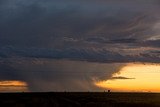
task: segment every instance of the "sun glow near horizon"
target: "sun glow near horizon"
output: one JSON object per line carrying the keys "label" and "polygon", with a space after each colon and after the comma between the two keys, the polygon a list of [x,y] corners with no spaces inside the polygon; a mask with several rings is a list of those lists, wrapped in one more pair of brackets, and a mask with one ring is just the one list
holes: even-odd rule
{"label": "sun glow near horizon", "polygon": [[28,84],[27,83],[23,81],[13,80],[3,80],[5,81],[0,81],[0,92],[24,92],[28,91]]}
{"label": "sun glow near horizon", "polygon": [[[148,63],[144,64],[138,63],[131,63],[127,64],[119,70],[120,71],[112,75],[111,79],[104,81],[100,81],[95,83],[96,86],[107,89],[110,89],[114,91],[137,92],[160,92],[160,64],[152,64]],[[120,77],[122,78],[119,78]]]}

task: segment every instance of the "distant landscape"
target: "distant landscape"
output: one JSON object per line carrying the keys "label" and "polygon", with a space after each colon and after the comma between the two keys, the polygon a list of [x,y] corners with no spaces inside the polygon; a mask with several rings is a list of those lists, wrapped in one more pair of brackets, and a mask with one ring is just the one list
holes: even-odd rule
{"label": "distant landscape", "polygon": [[53,92],[43,93],[38,92],[34,93],[1,93],[0,96],[0,104],[8,107],[52,107],[160,107],[160,93],[120,93],[96,92]]}

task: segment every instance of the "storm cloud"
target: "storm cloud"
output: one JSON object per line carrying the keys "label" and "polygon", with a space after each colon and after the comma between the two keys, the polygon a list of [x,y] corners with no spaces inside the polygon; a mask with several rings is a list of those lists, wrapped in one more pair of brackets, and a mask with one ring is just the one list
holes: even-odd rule
{"label": "storm cloud", "polygon": [[[111,78],[112,73],[117,72],[126,62],[139,62],[160,63],[160,17],[159,12],[160,8],[160,4],[159,0],[133,0],[123,0],[119,1],[115,0],[83,0],[79,1],[75,0],[1,0],[0,3],[0,74],[0,80],[22,80],[27,82],[31,91],[66,90],[88,90],[93,89],[98,90],[96,86],[93,85],[94,81],[105,80]],[[66,84],[70,84],[69,88]]]}
{"label": "storm cloud", "polygon": [[[120,69],[124,64],[117,63],[115,64],[95,63],[90,63],[82,61],[78,61],[58,60],[37,59],[29,58],[25,59],[19,58],[11,58],[6,61],[6,59],[1,59],[1,63],[0,70],[1,68],[0,76],[1,80],[16,80],[23,81],[27,82],[29,87],[28,87],[30,91],[95,91],[102,90],[93,84],[97,81],[105,80],[111,77],[112,73],[118,72]],[[5,68],[10,67],[7,69]]]}

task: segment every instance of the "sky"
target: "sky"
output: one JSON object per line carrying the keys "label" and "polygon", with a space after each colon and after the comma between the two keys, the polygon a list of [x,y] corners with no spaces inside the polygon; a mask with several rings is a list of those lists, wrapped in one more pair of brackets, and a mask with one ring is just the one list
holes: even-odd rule
{"label": "sky", "polygon": [[[135,81],[146,83],[141,79],[152,80],[152,78],[148,79],[145,77],[152,74],[155,76],[160,74],[160,17],[159,12],[160,8],[160,4],[159,0],[99,0],[0,0],[0,92],[7,91],[100,91],[110,89],[116,91],[153,91],[160,92],[160,87],[154,87],[159,84],[154,85],[148,84],[140,89],[129,89],[130,87],[126,87],[125,82],[129,84],[134,81],[135,86],[136,85]],[[144,72],[149,65],[153,67],[149,68],[149,72]],[[117,85],[108,85],[108,82]],[[125,74],[128,72],[133,72],[130,74]],[[160,80],[155,80],[152,82],[156,82]],[[136,69],[135,72],[131,70]],[[112,83],[111,81],[118,81]],[[138,68],[135,66],[141,66]]]}

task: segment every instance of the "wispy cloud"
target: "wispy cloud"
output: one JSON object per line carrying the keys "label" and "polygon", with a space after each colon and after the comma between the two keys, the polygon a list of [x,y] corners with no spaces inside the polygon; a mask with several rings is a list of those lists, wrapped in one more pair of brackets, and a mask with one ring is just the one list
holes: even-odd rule
{"label": "wispy cloud", "polygon": [[117,77],[111,77],[110,80],[121,79],[134,79],[136,78],[131,78],[119,76]]}

